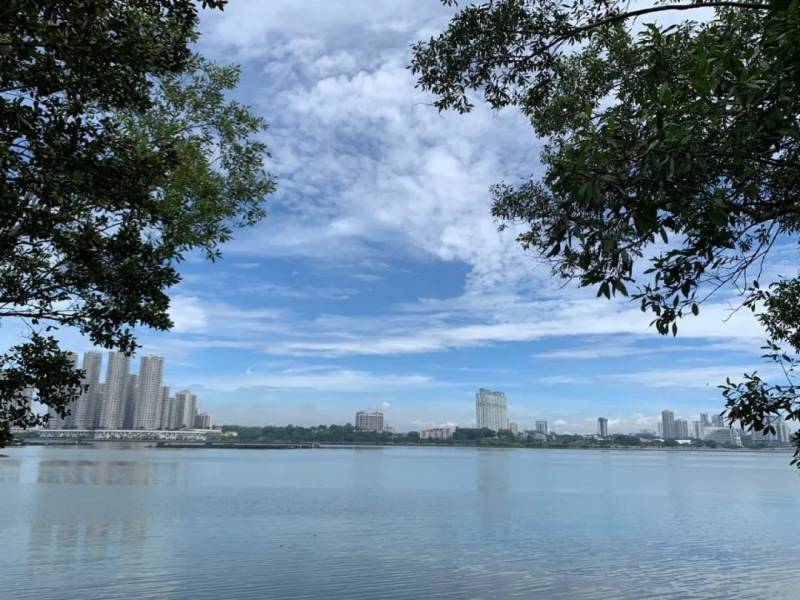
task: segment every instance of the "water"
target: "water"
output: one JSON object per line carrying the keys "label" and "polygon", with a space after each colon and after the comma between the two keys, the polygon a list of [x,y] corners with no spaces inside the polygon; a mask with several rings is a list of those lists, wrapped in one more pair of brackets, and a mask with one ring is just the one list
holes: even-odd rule
{"label": "water", "polygon": [[0,465],[0,594],[4,599],[238,599],[481,598],[797,598],[796,577],[800,476],[788,466],[789,454],[510,450],[483,450],[460,448],[335,449],[281,451],[111,449],[10,448]]}

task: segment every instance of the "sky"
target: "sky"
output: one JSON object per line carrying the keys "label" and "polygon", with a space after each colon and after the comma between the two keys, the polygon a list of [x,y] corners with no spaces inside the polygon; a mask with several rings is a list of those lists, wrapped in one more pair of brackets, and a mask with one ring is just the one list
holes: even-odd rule
{"label": "sky", "polygon": [[[720,412],[723,403],[716,385],[759,367],[762,330],[747,311],[730,312],[732,298],[722,293],[703,307],[700,317],[683,322],[678,338],[659,337],[635,303],[595,299],[595,292],[553,279],[548,269],[516,244],[514,228],[501,232],[490,214],[489,185],[501,181],[514,183],[542,173],[537,157],[542,145],[517,110],[494,112],[479,104],[470,115],[440,114],[409,72],[410,44],[441,31],[454,11],[435,0],[321,0],[232,0],[224,12],[203,12],[199,51],[218,62],[240,64],[243,78],[235,96],[271,124],[263,139],[272,151],[266,167],[277,177],[278,191],[267,202],[268,217],[257,226],[238,232],[219,262],[208,263],[192,255],[180,268],[184,280],[171,291],[174,329],[169,333],[140,332],[141,352],[166,356],[165,381],[175,389],[187,387],[198,393],[200,409],[212,413],[215,423],[307,425],[352,422],[356,410],[384,409],[386,422],[401,431],[443,424],[473,425],[475,393],[480,386],[500,390],[507,394],[510,418],[523,429],[544,418],[556,432],[594,432],[597,416],[606,416],[612,433],[654,429],[661,410],[670,409],[691,421],[701,412]],[[80,352],[90,349],[88,343],[63,331],[64,341]],[[779,254],[773,269],[791,268]]]}

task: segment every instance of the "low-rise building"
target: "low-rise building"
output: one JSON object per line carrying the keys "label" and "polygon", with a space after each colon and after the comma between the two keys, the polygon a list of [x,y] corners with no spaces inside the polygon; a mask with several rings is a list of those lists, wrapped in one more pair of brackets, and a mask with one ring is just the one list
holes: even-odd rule
{"label": "low-rise building", "polygon": [[435,427],[433,428],[425,429],[420,432],[420,439],[450,439],[453,434],[453,429],[449,427]]}
{"label": "low-rise building", "polygon": [[212,429],[212,418],[210,414],[204,413],[199,413],[195,419],[195,428],[207,430]]}
{"label": "low-rise building", "polygon": [[704,439],[708,441],[713,441],[719,444],[728,445],[733,445],[739,447],[743,446],[739,429],[724,427],[710,427],[705,429]]}

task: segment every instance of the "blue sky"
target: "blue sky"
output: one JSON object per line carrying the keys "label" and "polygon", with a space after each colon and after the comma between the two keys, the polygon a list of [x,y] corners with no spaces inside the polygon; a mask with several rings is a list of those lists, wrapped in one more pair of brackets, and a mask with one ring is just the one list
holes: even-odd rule
{"label": "blue sky", "polygon": [[[654,428],[657,414],[666,407],[691,420],[700,412],[719,412],[722,403],[715,386],[725,378],[757,367],[761,332],[750,315],[739,311],[727,323],[729,300],[723,293],[704,308],[700,317],[684,324],[678,339],[660,338],[648,325],[649,318],[629,303],[596,300],[592,291],[564,285],[514,242],[514,229],[500,233],[490,215],[488,186],[501,180],[513,182],[541,172],[537,157],[540,146],[525,120],[513,110],[494,114],[479,105],[471,115],[438,114],[406,69],[410,44],[443,28],[452,12],[434,0],[271,1],[233,0],[223,13],[202,15],[200,52],[218,61],[242,65],[242,82],[236,96],[271,123],[265,138],[273,155],[267,165],[278,179],[279,191],[268,200],[268,218],[250,230],[239,232],[221,261],[211,264],[191,258],[182,266],[183,282],[172,291],[175,330],[165,334],[141,331],[142,352],[165,355],[167,383],[194,389],[217,423],[264,424],[350,422],[356,410],[385,407],[387,422],[402,431],[445,422],[468,426],[474,419],[473,397],[479,386],[506,391],[511,418],[527,429],[535,419],[547,418],[556,431],[594,431],[596,416],[608,416],[612,432]],[[85,342],[63,333],[75,350],[87,350]],[[779,258],[773,269],[792,268]]]}

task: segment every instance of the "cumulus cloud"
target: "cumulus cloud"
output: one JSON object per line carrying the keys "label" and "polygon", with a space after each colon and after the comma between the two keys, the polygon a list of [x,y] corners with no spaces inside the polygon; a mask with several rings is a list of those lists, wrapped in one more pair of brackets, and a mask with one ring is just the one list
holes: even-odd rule
{"label": "cumulus cloud", "polygon": [[176,295],[171,298],[170,303],[169,315],[174,325],[174,332],[179,333],[204,332],[207,326],[207,321],[206,314],[202,307],[200,300],[195,296],[190,296]]}

